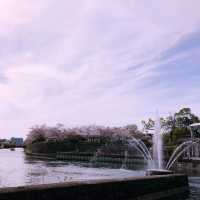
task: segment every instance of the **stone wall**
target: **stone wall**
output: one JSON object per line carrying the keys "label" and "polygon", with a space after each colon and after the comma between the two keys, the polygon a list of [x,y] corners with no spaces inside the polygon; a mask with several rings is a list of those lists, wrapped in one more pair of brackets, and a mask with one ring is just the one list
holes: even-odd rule
{"label": "stone wall", "polygon": [[0,189],[0,200],[61,200],[102,200],[145,200],[168,199],[180,199],[184,199],[183,196],[187,195],[188,191],[188,181],[187,176],[183,175],[166,175],[164,176],[155,176],[136,178],[121,179],[105,180],[86,181],[66,183],[50,184],[31,186],[11,188],[4,188]]}

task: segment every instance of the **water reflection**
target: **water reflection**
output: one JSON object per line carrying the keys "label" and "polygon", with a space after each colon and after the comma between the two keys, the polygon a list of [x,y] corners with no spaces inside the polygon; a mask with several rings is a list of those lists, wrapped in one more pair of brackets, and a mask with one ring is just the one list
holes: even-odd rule
{"label": "water reflection", "polygon": [[104,179],[116,177],[124,177],[143,176],[145,171],[136,171],[121,169],[119,169],[119,166],[114,166],[114,168],[108,168],[105,165],[104,168],[98,166],[92,167],[94,166],[88,166],[88,164],[82,164],[78,163],[74,164],[70,163],[53,160],[43,159],[44,160],[33,158],[28,157],[24,154],[23,149],[16,149],[16,151],[12,151],[4,149],[0,151],[0,156],[1,160],[0,165],[0,187],[11,186],[32,185],[36,184],[51,183],[71,181],[75,181],[93,179]]}
{"label": "water reflection", "polygon": [[[45,159],[44,160],[28,157],[24,154],[23,149],[16,149],[16,151],[12,151],[4,149],[0,149],[0,187],[30,185],[61,182],[74,181],[93,179],[109,179],[113,178],[127,177],[144,176],[144,171],[138,169],[145,169],[145,166],[139,165],[135,165],[133,170],[120,169],[120,164],[112,165],[105,165],[107,164],[101,165],[91,166],[91,164],[83,163],[71,163],[53,160]],[[195,200],[200,199],[200,165],[184,164],[179,163],[176,168],[176,171],[180,173],[185,173],[185,172],[191,176],[189,179],[191,192],[190,197],[186,200]]]}

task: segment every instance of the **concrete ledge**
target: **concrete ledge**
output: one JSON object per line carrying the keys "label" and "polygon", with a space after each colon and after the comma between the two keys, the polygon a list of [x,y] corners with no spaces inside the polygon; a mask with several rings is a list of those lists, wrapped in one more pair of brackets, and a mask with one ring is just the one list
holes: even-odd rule
{"label": "concrete ledge", "polygon": [[51,184],[32,186],[19,187],[5,188],[0,189],[0,200],[61,200],[71,199],[76,200],[117,200],[147,200],[170,199],[170,200],[174,198],[183,200],[183,196],[188,195],[188,180],[187,176],[183,175],[165,175],[161,176],[153,176],[147,177],[119,179],[109,180],[101,180],[85,181],[65,183]]}
{"label": "concrete ledge", "polygon": [[164,170],[154,169],[150,169],[146,171],[146,176],[159,175],[166,175],[173,174],[173,172],[168,170]]}

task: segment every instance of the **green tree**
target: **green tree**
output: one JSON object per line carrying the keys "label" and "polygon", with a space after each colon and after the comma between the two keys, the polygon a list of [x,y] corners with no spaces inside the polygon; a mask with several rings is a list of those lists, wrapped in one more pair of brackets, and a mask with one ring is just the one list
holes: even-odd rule
{"label": "green tree", "polygon": [[143,121],[145,120],[142,121],[143,131],[146,133],[148,133],[149,130],[154,130],[155,126],[155,121],[150,118],[149,117],[148,121]]}
{"label": "green tree", "polygon": [[196,123],[200,122],[199,118],[195,115],[192,113],[190,108],[184,108],[182,109],[174,115],[175,121],[176,124],[174,125],[178,128],[186,128],[190,125],[194,123]]}
{"label": "green tree", "polygon": [[[189,136],[190,136],[190,131],[188,127],[192,124],[195,123],[199,123],[200,121],[199,117],[192,113],[191,109],[189,108],[183,108],[180,110],[172,116],[168,116],[164,118],[160,118],[161,125],[162,131],[165,135],[164,137],[167,144],[176,144],[183,139]],[[148,121],[142,121],[143,129],[143,131],[147,133],[149,130],[153,130],[155,127],[155,123],[152,119],[148,119]]]}

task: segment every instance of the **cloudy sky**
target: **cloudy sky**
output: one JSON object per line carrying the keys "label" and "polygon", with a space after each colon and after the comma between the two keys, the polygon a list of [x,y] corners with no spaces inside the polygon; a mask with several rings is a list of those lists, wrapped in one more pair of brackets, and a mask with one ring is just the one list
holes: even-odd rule
{"label": "cloudy sky", "polygon": [[200,114],[200,11],[200,0],[167,0],[163,1],[157,0],[23,0],[0,0],[0,137],[25,136],[32,125],[45,123],[49,125],[54,125],[59,122],[69,126],[94,124],[103,125],[123,125],[133,123],[139,124],[142,119],[153,117],[157,108],[162,115],[174,112],[181,107],[191,107],[196,114]]}

